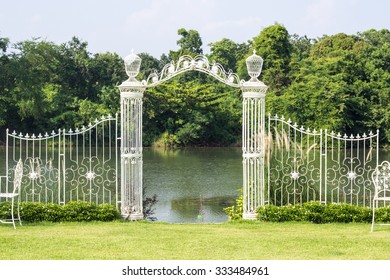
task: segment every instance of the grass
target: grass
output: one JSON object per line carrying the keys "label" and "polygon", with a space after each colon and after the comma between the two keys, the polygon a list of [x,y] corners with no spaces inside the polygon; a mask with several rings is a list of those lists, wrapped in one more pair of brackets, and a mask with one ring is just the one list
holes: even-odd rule
{"label": "grass", "polygon": [[373,233],[370,232],[370,224],[325,224],[319,225],[308,223],[271,223],[251,222],[215,224],[175,224],[136,222],[97,222],[95,223],[55,223],[27,224],[19,227],[15,230],[9,225],[0,225],[0,260],[7,260],[108,260],[119,260],[123,259],[132,260],[142,259],[149,260],[223,260],[236,259],[253,260],[257,259],[270,260],[325,260],[330,259],[353,260],[390,259],[390,227],[377,227]]}

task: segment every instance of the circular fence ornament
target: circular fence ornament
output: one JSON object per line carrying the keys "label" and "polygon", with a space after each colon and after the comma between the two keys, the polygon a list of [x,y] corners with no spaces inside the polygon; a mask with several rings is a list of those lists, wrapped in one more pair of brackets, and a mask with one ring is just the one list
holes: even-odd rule
{"label": "circular fence ornament", "polygon": [[256,55],[256,51],[254,50],[253,49],[253,54],[246,59],[246,64],[248,73],[251,78],[250,82],[258,82],[258,78],[261,72],[263,63],[263,59],[260,56]]}

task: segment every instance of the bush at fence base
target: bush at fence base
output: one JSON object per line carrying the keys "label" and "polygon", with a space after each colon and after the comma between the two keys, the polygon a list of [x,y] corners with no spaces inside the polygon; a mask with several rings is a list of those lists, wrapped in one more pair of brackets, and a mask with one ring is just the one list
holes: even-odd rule
{"label": "bush at fence base", "polygon": [[[114,205],[108,204],[101,204],[97,205],[85,202],[76,201],[70,202],[64,205],[52,204],[47,204],[35,202],[22,202],[20,206],[20,212],[22,221],[29,222],[40,222],[44,221],[53,222],[61,222],[66,221],[70,222],[93,221],[112,221],[120,218],[120,214]],[[0,218],[8,218],[11,216],[10,209],[11,204],[8,202],[2,202],[0,205]]]}
{"label": "bush at fence base", "polygon": [[[278,206],[270,205],[259,207],[257,210],[258,216],[258,220],[262,221],[273,222],[302,221],[306,221],[316,223],[348,223],[352,222],[361,223],[371,223],[372,219],[372,208],[368,207],[356,206],[344,203],[332,204],[322,204],[318,202],[308,202],[301,205],[294,205]],[[390,206],[388,207],[381,207],[376,210],[375,220],[378,222],[390,222]]]}

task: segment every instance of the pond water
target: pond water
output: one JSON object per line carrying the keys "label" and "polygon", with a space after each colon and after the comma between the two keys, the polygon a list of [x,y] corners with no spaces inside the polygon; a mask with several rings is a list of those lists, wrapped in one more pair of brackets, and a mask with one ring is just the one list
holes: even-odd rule
{"label": "pond water", "polygon": [[[227,220],[227,215],[223,212],[223,208],[234,204],[235,198],[239,195],[239,190],[242,186],[242,155],[241,148],[198,148],[171,150],[145,148],[144,151],[144,183],[146,196],[151,196],[156,194],[158,201],[156,205],[155,217],[160,221],[193,223],[200,222],[222,222]],[[202,218],[198,217],[200,213]]]}

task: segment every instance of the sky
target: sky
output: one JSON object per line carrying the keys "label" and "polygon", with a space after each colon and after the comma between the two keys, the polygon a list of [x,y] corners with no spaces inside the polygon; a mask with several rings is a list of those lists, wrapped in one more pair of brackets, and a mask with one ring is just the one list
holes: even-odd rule
{"label": "sky", "polygon": [[284,0],[164,0],[64,0],[60,1],[48,0],[0,0],[0,37],[9,38],[12,43],[39,38],[59,44],[67,42],[74,36],[88,42],[88,49],[91,53],[112,52],[124,57],[134,49],[135,53],[148,53],[159,59],[163,53],[179,49],[176,43],[180,38],[176,31],[181,28],[197,30],[202,38],[204,53],[210,53],[208,44],[227,38],[241,44],[256,37],[265,27],[278,23],[284,25],[290,34],[304,35],[313,38],[340,33],[353,34],[373,28],[379,30],[385,28],[390,30],[390,0]]}

